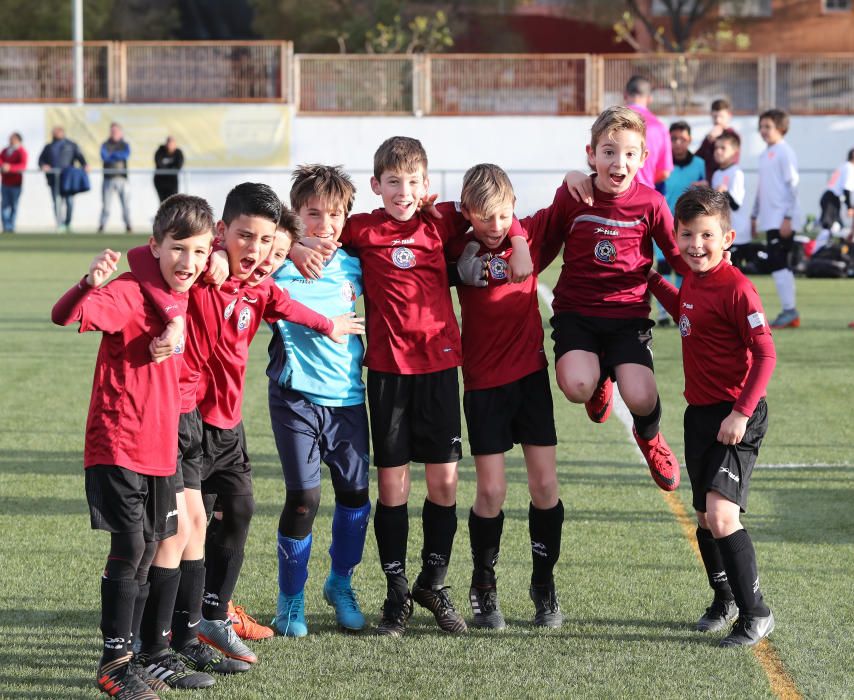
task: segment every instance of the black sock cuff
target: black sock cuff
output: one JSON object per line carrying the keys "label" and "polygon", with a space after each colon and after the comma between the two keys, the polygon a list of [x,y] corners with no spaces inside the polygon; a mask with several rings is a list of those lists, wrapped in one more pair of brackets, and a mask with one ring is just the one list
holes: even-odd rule
{"label": "black sock cuff", "polygon": [[549,526],[554,525],[563,525],[565,515],[564,506],[560,498],[554,507],[547,509],[539,509],[534,506],[533,503],[529,503],[529,519],[535,519]]}
{"label": "black sock cuff", "polygon": [[167,568],[155,566],[151,566],[149,570],[149,583],[168,580],[180,575],[180,568]]}
{"label": "black sock cuff", "polygon": [[698,525],[696,529],[696,537],[698,542],[702,542],[715,541],[711,530],[702,527]]}
{"label": "black sock cuff", "polygon": [[728,536],[716,540],[720,546],[724,547],[729,551],[733,553],[739,552],[752,546],[752,542],[750,537],[746,530],[742,528]]}
{"label": "black sock cuff", "polygon": [[377,514],[382,513],[386,515],[402,514],[408,518],[408,502],[397,506],[389,506],[384,504],[377,500],[375,510]]}
{"label": "black sock cuff", "polygon": [[181,572],[192,572],[198,570],[203,570],[205,567],[205,559],[197,559],[195,560],[182,560],[180,564],[180,568]]}
{"label": "black sock cuff", "polygon": [[456,503],[449,506],[443,506],[435,503],[425,498],[422,514],[426,515],[431,514],[439,517],[452,515],[456,516]]}
{"label": "black sock cuff", "polygon": [[657,435],[659,431],[662,412],[661,405],[660,396],[657,396],[655,407],[650,414],[643,416],[632,413],[633,424],[638,435],[645,440],[651,440]]}
{"label": "black sock cuff", "polygon": [[487,517],[481,516],[474,512],[473,507],[469,511],[469,522],[470,526],[473,524],[477,525],[482,524],[489,526],[496,526],[494,525],[502,526],[505,518],[505,514],[503,510],[499,511],[498,515],[494,517]]}

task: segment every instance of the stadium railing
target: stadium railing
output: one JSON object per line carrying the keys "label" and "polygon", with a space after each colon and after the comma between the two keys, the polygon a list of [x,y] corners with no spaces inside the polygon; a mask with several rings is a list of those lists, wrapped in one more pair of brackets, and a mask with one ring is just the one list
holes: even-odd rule
{"label": "stadium railing", "polygon": [[[651,77],[659,114],[704,114],[713,98],[728,97],[737,114],[753,114],[776,105],[796,114],[854,114],[854,54],[767,55],[741,54],[294,54],[291,41],[221,42],[84,42],[84,98],[86,102],[270,102],[292,104],[297,112],[306,114],[451,115],[533,114],[544,115],[596,114],[607,105],[622,102],[622,88],[633,73]],[[0,42],[0,102],[70,102],[73,98],[73,42]]]}

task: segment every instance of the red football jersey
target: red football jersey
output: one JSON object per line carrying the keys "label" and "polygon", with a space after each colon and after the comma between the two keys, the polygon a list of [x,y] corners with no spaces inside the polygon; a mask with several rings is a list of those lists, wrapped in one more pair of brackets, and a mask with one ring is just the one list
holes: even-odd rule
{"label": "red football jersey", "polygon": [[646,318],[650,311],[647,295],[647,273],[653,262],[653,239],[657,243],[675,270],[685,275],[690,270],[679,255],[673,234],[673,220],[663,195],[633,180],[627,191],[618,195],[605,194],[594,187],[594,202],[592,206],[573,201],[563,182],[558,188],[551,206],[547,234],[553,245],[556,237],[564,243],[563,266],[554,292],[553,313],[571,312],[589,316],[615,318]]}
{"label": "red football jersey", "polygon": [[352,249],[361,261],[365,294],[367,344],[364,365],[373,370],[397,374],[424,374],[459,366],[461,359],[460,334],[449,291],[444,244],[454,236],[463,234],[468,228],[468,222],[451,202],[437,206],[442,216],[441,220],[420,212],[407,222],[396,221],[382,209],[350,217],[340,239],[343,245]]}
{"label": "red football jersey", "polygon": [[[462,316],[462,368],[465,391],[503,386],[548,366],[543,346],[544,335],[538,300],[536,273],[522,283],[514,284],[509,281],[507,261],[513,252],[509,233],[488,263],[487,287],[458,285],[457,290]],[[538,257],[548,216],[547,211],[543,210],[520,222],[526,232],[536,271],[540,269]],[[476,238],[470,232],[456,238],[448,244],[448,258],[455,261],[467,244]],[[478,256],[491,251],[481,245]]]}
{"label": "red football jersey", "polygon": [[[196,283],[190,290],[186,319],[186,357],[180,379],[181,413],[189,412],[198,406],[205,422],[223,429],[231,429],[240,422],[244,381],[249,345],[262,321],[274,322],[282,319],[301,324],[327,335],[332,331],[332,320],[291,299],[287,292],[279,289],[269,278],[255,288],[230,278],[219,288],[203,283]],[[128,262],[139,277],[142,288],[165,318],[173,317],[174,311],[167,311],[167,288],[159,273],[159,266],[146,246],[128,251]]]}
{"label": "red football jersey", "polygon": [[[218,304],[204,306],[205,312],[196,316],[193,309],[201,310],[202,305],[195,304],[196,297],[190,299],[190,327],[198,326],[201,322],[207,323],[211,313],[222,314],[221,335],[202,372],[202,380],[197,389],[198,406],[204,422],[222,429],[232,429],[240,423],[245,372],[250,344],[263,320],[272,323],[282,320],[303,325],[325,335],[332,333],[333,321],[292,299],[286,290],[281,289],[269,278],[256,287],[241,286],[227,306],[221,310]],[[214,295],[211,299],[219,299],[221,295]]]}
{"label": "red football jersey", "polygon": [[[678,291],[657,275],[649,284],[677,322],[682,338],[685,397],[690,405],[707,405],[723,402],[735,402],[734,409],[748,416],[752,414],[759,399],[763,397],[774,365],[775,356],[771,333],[758,293],[750,281],[735,267],[722,261],[716,268],[703,276],[692,273],[686,276]],[[754,352],[760,346],[764,362],[762,375],[748,386],[748,377],[755,361]],[[662,288],[670,299],[660,297]]]}
{"label": "red football jersey", "polygon": [[[66,325],[79,320],[80,332],[101,331],[103,335],[97,357],[85,437],[84,466],[115,465],[146,475],[167,476],[175,473],[176,466],[179,401],[178,385],[182,356],[177,350],[174,356],[159,364],[150,361],[149,346],[151,340],[162,333],[165,325],[158,312],[145,298],[138,282],[132,274],[126,272],[104,287],[96,290],[82,282],[71,289],[55,305],[52,316],[55,323]],[[186,295],[171,294],[172,301],[179,310],[186,308]]]}

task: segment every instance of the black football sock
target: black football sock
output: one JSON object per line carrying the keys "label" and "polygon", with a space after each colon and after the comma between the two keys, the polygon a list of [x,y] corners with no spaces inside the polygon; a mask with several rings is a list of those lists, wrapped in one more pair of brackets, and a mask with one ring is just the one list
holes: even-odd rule
{"label": "black football sock", "polygon": [[723,559],[719,547],[710,530],[697,526],[696,535],[698,546],[707,575],[709,584],[714,592],[715,601],[732,601],[734,597],[727,576]]}
{"label": "black football sock", "polygon": [[445,580],[452,551],[453,543],[457,528],[456,504],[449,506],[440,506],[426,499],[422,511],[423,545],[421,556],[422,560],[422,568],[417,579],[418,585],[424,588],[432,588],[442,586]]}
{"label": "black football sock", "polygon": [[138,593],[138,582],[134,579],[110,579],[101,577],[101,617],[100,626],[103,637],[103,649],[100,666],[123,657],[127,655],[129,651],[128,644],[131,632],[134,608]]}
{"label": "black football sock", "polygon": [[403,600],[408,592],[408,581],[406,577],[406,562],[408,535],[409,531],[408,508],[407,504],[391,507],[377,501],[374,522],[374,528],[379,554],[379,559],[387,580],[387,592],[390,599]]}
{"label": "black football sock", "polygon": [[635,430],[640,437],[644,440],[652,440],[660,431],[661,405],[660,399],[658,396],[655,407],[649,415],[641,416],[631,413]]}
{"label": "black football sock", "polygon": [[151,566],[148,578],[150,589],[148,600],[140,629],[141,652],[152,657],[157,656],[168,647],[171,628],[171,623],[180,576],[180,568],[167,568]]}
{"label": "black football sock", "polygon": [[495,566],[498,560],[505,513],[501,511],[495,518],[485,518],[478,515],[471,508],[468,523],[473,562],[473,569],[471,585],[478,588],[494,588],[496,584]]}
{"label": "black football sock", "polygon": [[529,504],[529,530],[531,542],[532,560],[532,570],[531,585],[535,587],[547,587],[553,583],[553,571],[560,555],[564,508],[561,500],[552,508],[543,510],[535,508],[533,504]]}
{"label": "black football sock", "polygon": [[762,594],[759,588],[759,581],[754,547],[746,530],[741,529],[728,536],[716,540],[719,547],[733,594],[740,613],[744,615],[764,617],[770,614],[770,610],[764,602]]}
{"label": "black football sock", "polygon": [[205,549],[205,579],[202,609],[202,616],[208,620],[226,620],[228,603],[231,599],[243,561],[243,552],[220,546],[208,542]]}
{"label": "black football sock", "polygon": [[199,624],[202,612],[202,600],[204,592],[205,572],[204,559],[180,561],[180,580],[176,596],[175,605],[172,618],[172,635],[171,646],[179,651],[197,639]]}
{"label": "black football sock", "polygon": [[146,542],[143,556],[137,569],[137,580],[139,588],[135,603],[132,622],[131,633],[128,645],[129,650],[133,648],[135,641],[139,639],[141,621],[144,614],[146,602],[148,598],[150,587],[148,581],[148,576],[150,567],[156,553],[157,547],[157,542]]}

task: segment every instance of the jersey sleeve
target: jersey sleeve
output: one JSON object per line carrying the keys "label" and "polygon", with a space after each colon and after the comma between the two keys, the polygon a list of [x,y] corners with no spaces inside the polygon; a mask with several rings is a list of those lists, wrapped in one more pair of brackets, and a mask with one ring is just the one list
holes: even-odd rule
{"label": "jersey sleeve", "polygon": [[732,181],[729,185],[728,193],[735,205],[732,209],[737,210],[743,205],[746,195],[745,177],[743,171],[739,168],[734,171]]}
{"label": "jersey sleeve", "polygon": [[776,363],[776,354],[770,329],[758,294],[752,284],[746,282],[736,288],[732,302],[728,307],[731,321],[737,329],[745,346],[749,348],[753,357],[753,363],[739,398],[733,408],[746,416],[752,415],[758,401],[765,395],[768,383]]}
{"label": "jersey sleeve", "polygon": [[550,264],[560,252],[563,242],[562,238],[555,236],[547,237],[552,212],[552,208],[548,207],[540,210],[533,215],[521,220],[520,224],[526,232],[537,275]]}
{"label": "jersey sleeve", "polygon": [[678,321],[679,311],[679,289],[672,284],[658,273],[654,272],[648,279],[648,290],[655,296],[665,309],[669,315]]}
{"label": "jersey sleeve", "polygon": [[690,269],[687,264],[681,257],[674,236],[674,221],[666,202],[662,196],[657,204],[651,220],[651,233],[654,240],[674,270],[679,274],[684,276],[690,273]]}
{"label": "jersey sleeve", "polygon": [[91,287],[83,280],[69,290],[55,305],[52,314],[52,320],[59,325],[68,325],[76,321],[80,322],[79,332],[98,331],[109,333],[114,333],[123,329],[132,315],[138,313],[141,300],[137,282],[128,276],[121,276],[105,286],[97,289]]}
{"label": "jersey sleeve", "polygon": [[128,251],[127,258],[131,271],[137,280],[145,298],[150,301],[166,324],[174,318],[183,315],[184,311],[176,302],[169,287],[164,280],[160,270],[159,264],[148,246],[139,246]]}
{"label": "jersey sleeve", "polygon": [[785,184],[787,205],[785,213],[785,217],[790,219],[794,217],[797,207],[799,179],[798,167],[796,157],[792,149],[788,148],[781,151],[782,158],[780,158],[778,167],[782,169],[783,180]]}
{"label": "jersey sleeve", "polygon": [[289,293],[268,280],[265,284],[267,289],[266,302],[263,315],[264,320],[269,323],[274,323],[280,320],[284,320],[308,327],[324,335],[328,335],[332,332],[334,324],[331,319],[314,311],[301,303],[291,298]]}

